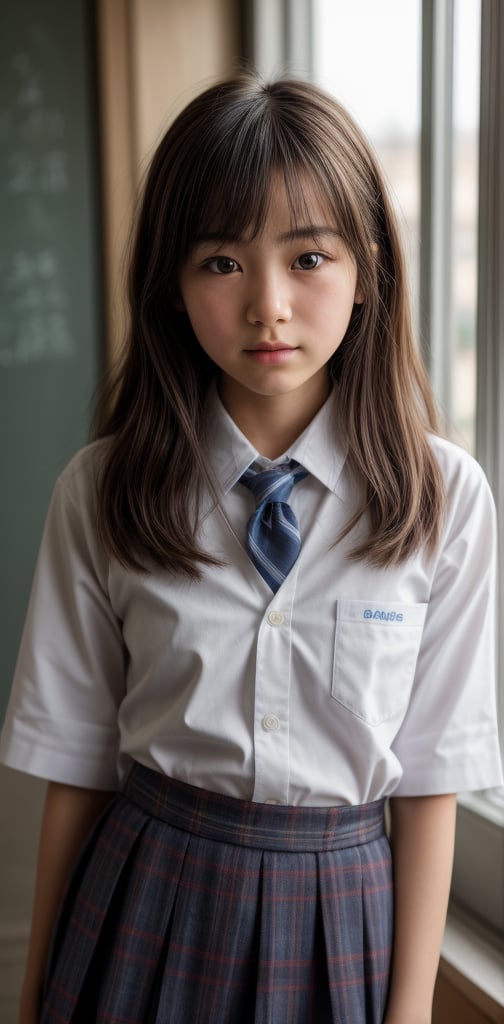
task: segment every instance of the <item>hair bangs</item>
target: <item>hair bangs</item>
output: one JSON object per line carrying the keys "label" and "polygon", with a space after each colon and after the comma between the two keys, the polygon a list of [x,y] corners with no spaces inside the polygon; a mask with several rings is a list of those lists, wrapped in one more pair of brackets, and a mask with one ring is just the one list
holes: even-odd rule
{"label": "hair bangs", "polygon": [[274,177],[279,174],[283,177],[293,229],[313,220],[312,210],[314,202],[334,220],[334,197],[332,193],[330,172],[321,173],[320,161],[312,159],[294,133],[286,132],[269,104],[265,103],[258,116],[256,111],[249,112],[249,119],[233,132],[222,132],[199,150],[188,178],[192,182],[190,199],[186,205],[187,214],[183,219],[183,233],[179,250],[183,260],[201,238],[213,237],[230,241],[246,238],[251,239],[261,233],[267,221]]}
{"label": "hair bangs", "polygon": [[241,159],[241,154],[232,154],[235,159],[226,159],[224,152],[212,167],[208,165],[202,169],[198,200],[186,220],[186,235],[183,251],[183,258],[201,238],[212,238],[236,241],[246,236],[254,237],[260,233],[267,221],[271,176],[269,169],[266,165],[253,167],[248,161]]}

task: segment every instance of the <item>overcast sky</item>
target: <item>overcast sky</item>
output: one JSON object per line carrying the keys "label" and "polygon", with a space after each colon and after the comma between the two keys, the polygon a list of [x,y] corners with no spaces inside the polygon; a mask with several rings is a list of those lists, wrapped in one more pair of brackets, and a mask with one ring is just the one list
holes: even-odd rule
{"label": "overcast sky", "polygon": [[[315,19],[315,60],[316,80],[335,94],[351,111],[374,141],[396,135],[414,137],[418,135],[420,112],[420,58],[421,0],[313,0]],[[478,65],[480,0],[455,0],[456,17],[455,34],[455,117],[457,126],[465,130],[473,128],[477,122],[479,97],[478,90]]]}

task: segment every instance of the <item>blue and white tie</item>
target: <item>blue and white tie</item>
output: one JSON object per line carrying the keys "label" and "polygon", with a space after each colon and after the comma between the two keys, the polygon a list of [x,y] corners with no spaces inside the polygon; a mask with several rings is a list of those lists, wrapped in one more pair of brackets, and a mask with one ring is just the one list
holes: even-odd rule
{"label": "blue and white tie", "polygon": [[251,469],[246,470],[240,479],[241,483],[253,493],[256,503],[256,509],[250,518],[248,526],[247,547],[251,559],[273,592],[277,591],[297,559],[301,545],[301,540],[296,516],[288,502],[293,486],[309,473],[295,461],[291,461],[264,471],[255,472]]}

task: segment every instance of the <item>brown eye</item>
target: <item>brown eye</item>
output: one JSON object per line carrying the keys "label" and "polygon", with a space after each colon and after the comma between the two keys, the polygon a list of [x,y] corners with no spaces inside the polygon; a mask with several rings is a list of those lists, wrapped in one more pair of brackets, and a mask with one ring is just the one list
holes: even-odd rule
{"label": "brown eye", "polygon": [[303,254],[296,259],[293,265],[303,270],[311,270],[317,268],[323,260],[324,257],[319,253],[313,252],[309,252]]}
{"label": "brown eye", "polygon": [[232,273],[239,268],[235,260],[225,256],[218,257],[211,260],[206,263],[206,267],[213,273],[225,275]]}

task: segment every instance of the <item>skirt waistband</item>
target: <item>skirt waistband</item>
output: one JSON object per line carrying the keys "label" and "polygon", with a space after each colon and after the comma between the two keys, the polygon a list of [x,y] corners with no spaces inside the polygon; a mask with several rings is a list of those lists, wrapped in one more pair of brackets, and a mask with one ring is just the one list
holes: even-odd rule
{"label": "skirt waistband", "polygon": [[124,789],[124,796],[148,814],[184,831],[209,839],[238,845],[271,850],[299,852],[318,852],[362,845],[375,841],[385,835],[384,814],[384,800],[356,806],[314,807],[261,804],[211,792],[170,778],[138,764],[131,771]]}

